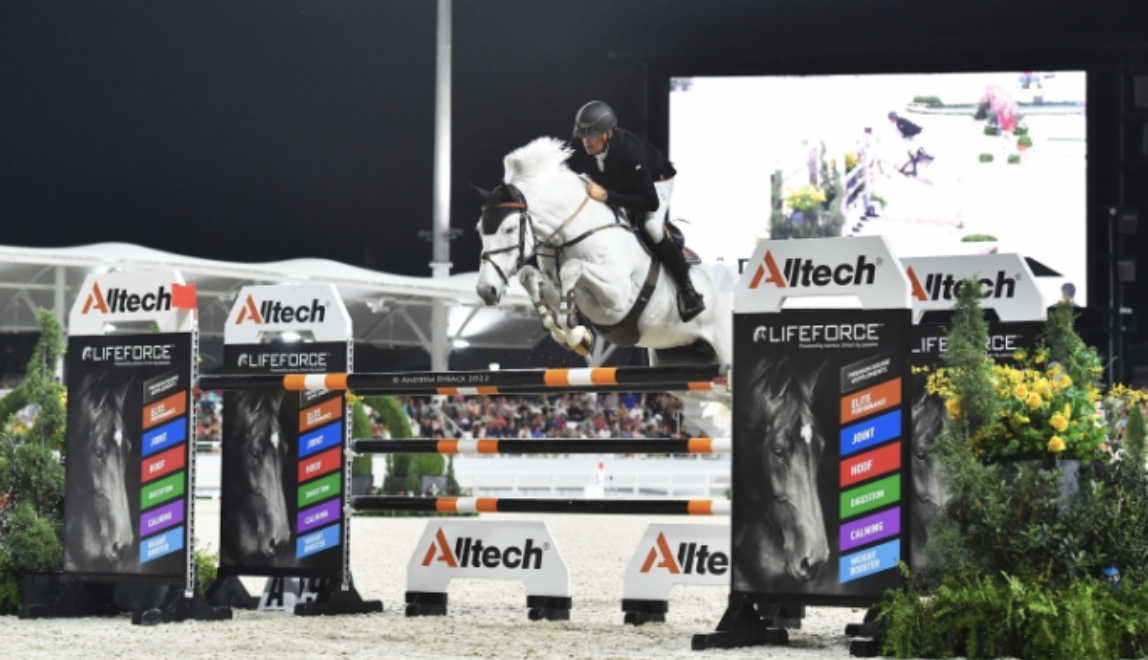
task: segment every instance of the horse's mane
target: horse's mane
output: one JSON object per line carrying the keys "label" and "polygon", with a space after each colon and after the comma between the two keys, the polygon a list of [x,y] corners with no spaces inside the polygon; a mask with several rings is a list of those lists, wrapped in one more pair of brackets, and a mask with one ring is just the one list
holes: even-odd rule
{"label": "horse's mane", "polygon": [[517,185],[527,180],[569,171],[565,163],[573,152],[565,142],[553,137],[541,137],[510,153],[504,158],[504,182]]}

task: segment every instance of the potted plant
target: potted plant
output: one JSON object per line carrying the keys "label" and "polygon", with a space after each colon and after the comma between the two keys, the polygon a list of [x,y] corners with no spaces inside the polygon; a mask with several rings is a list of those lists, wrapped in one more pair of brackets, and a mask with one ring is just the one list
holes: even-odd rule
{"label": "potted plant", "polygon": [[786,198],[786,203],[791,210],[790,220],[794,225],[811,224],[816,223],[816,213],[827,200],[826,191],[819,186],[807,184],[790,191]]}
{"label": "potted plant", "polygon": [[[964,399],[977,398],[977,409],[982,420],[968,439],[974,457],[987,464],[1020,465],[1043,470],[1058,469],[1062,475],[1062,498],[1075,493],[1078,469],[1107,454],[1107,431],[1097,407],[1104,395],[1099,385],[1103,367],[1100,356],[1077,335],[1073,327],[1074,311],[1063,302],[1052,310],[1038,347],[1031,351],[1020,349],[1013,355],[1013,364],[993,364],[985,352],[982,361],[971,366],[939,369],[929,375],[927,393],[943,397],[950,416],[959,419],[964,413]],[[990,394],[978,397],[971,380],[982,382]],[[1111,394],[1139,398],[1136,394],[1118,386]],[[965,284],[962,288],[978,288],[977,284]]]}
{"label": "potted plant", "polygon": [[52,311],[40,310],[37,319],[41,334],[28,367],[24,387],[30,403],[36,406],[36,421],[23,433],[18,432],[10,419],[0,420],[0,546],[2,571],[15,576],[23,605],[50,604],[58,593],[59,577],[63,564],[63,523],[64,469],[61,461],[66,420],[64,388],[55,381],[56,367],[62,354],[63,338],[60,323]]}

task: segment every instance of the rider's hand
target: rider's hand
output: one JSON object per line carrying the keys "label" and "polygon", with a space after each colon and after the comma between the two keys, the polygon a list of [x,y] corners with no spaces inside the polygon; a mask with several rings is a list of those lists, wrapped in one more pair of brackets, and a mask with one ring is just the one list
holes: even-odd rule
{"label": "rider's hand", "polygon": [[603,203],[607,201],[607,191],[601,186],[591,181],[587,181],[586,186],[587,194],[593,199]]}

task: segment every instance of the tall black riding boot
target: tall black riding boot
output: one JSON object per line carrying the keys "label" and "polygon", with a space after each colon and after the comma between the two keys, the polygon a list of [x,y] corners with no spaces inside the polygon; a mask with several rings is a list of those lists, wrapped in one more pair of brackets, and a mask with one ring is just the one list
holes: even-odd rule
{"label": "tall black riding boot", "polygon": [[686,261],[677,243],[667,236],[654,246],[659,259],[672,278],[678,290],[678,304],[679,312],[683,322],[688,322],[705,310],[705,304],[702,296],[694,290],[689,274],[689,265]]}

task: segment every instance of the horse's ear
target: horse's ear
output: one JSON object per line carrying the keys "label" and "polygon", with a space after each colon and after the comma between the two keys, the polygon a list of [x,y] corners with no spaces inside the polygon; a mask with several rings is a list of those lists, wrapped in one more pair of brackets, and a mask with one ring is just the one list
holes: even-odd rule
{"label": "horse's ear", "polygon": [[819,381],[826,367],[824,362],[802,379],[800,385],[803,394],[807,400],[812,400]]}
{"label": "horse's ear", "polygon": [[471,182],[470,186],[482,197],[484,201],[488,201],[492,195],[492,191],[485,190],[472,183]]}

